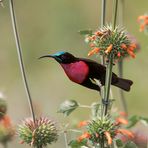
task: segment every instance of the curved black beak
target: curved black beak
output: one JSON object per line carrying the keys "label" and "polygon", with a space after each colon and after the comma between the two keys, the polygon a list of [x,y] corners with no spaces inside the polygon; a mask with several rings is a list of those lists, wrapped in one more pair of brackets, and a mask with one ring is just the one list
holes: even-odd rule
{"label": "curved black beak", "polygon": [[55,56],[53,55],[45,55],[40,57],[37,59],[48,58],[46,57],[51,58],[55,58]]}

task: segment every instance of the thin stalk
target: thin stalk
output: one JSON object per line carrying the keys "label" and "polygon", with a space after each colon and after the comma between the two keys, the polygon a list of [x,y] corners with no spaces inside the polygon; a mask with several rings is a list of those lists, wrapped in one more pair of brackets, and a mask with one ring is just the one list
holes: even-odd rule
{"label": "thin stalk", "polygon": [[109,101],[110,89],[111,84],[112,72],[113,63],[113,59],[112,55],[111,55],[108,62],[106,70],[106,74],[105,87],[104,102],[105,102],[104,107],[104,112],[103,112],[105,116],[107,114],[108,110]]}
{"label": "thin stalk", "polygon": [[[101,7],[101,26],[102,28],[105,24],[106,8],[106,0],[102,0],[101,4],[102,2]],[[104,56],[101,56],[101,64],[104,65],[105,64],[105,60]]]}
{"label": "thin stalk", "polygon": [[68,148],[68,144],[67,135],[67,131],[64,131],[64,136],[65,144],[65,148]]}
{"label": "thin stalk", "polygon": [[[128,114],[127,104],[125,98],[124,93],[122,89],[119,89],[120,97],[121,106],[123,111],[127,114]],[[118,63],[119,77],[121,77],[122,79],[123,75],[123,60],[119,61]]]}
{"label": "thin stalk", "polygon": [[[107,115],[108,111],[109,104],[110,104],[109,100],[110,90],[112,75],[113,61],[113,56],[114,55],[110,54],[109,60],[107,64],[106,73],[105,88],[104,100],[103,113],[105,115]],[[117,15],[118,1],[119,0],[114,0],[114,5],[113,20],[113,27],[115,30],[116,25]]]}
{"label": "thin stalk", "polygon": [[115,30],[117,18],[117,12],[118,4],[118,0],[114,0],[114,10],[113,23],[113,27]]}
{"label": "thin stalk", "polygon": [[[101,29],[104,25],[105,27],[105,23],[106,9],[106,0],[102,0],[101,3]],[[103,65],[105,65],[105,58],[102,54],[102,56],[100,56],[102,66]],[[104,94],[104,90],[105,92],[104,87],[100,87],[101,89],[101,98],[103,98]],[[103,107],[101,103],[101,119],[103,116]]]}
{"label": "thin stalk", "polygon": [[84,108],[89,108],[87,109],[93,108],[91,106],[83,105],[79,104],[79,107]]}
{"label": "thin stalk", "polygon": [[11,17],[13,30],[16,44],[18,56],[19,63],[21,72],[24,85],[27,96],[30,109],[31,113],[34,123],[35,123],[35,114],[34,112],[32,100],[29,88],[27,81],[27,78],[25,70],[23,58],[22,53],[22,49],[21,47],[19,34],[17,28],[17,26],[15,14],[13,2],[13,0],[9,0],[10,10]]}
{"label": "thin stalk", "polygon": [[[127,104],[125,98],[124,93],[122,89],[119,89],[120,97],[120,103],[123,111],[127,114],[128,114]],[[119,7],[120,5],[119,18],[119,23],[122,27],[123,26],[124,20],[124,0],[120,0],[119,5],[120,3]],[[123,78],[123,60],[119,61],[118,63],[119,77]]]}

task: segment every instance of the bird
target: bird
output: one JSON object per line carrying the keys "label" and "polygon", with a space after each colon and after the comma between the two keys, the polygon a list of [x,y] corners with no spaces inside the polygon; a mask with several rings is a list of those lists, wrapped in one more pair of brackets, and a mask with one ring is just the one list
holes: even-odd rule
{"label": "bird", "polygon": [[[61,66],[68,77],[71,81],[88,88],[91,89],[99,91],[102,89],[100,87],[105,85],[106,68],[104,65],[100,64],[93,60],[85,58],[82,58],[76,57],[72,54],[68,52],[62,51],[60,51],[54,54],[48,54],[40,57],[39,59],[46,58],[52,58],[56,60]],[[133,83],[131,80],[125,79],[119,77],[114,73],[112,71],[111,85],[113,85],[117,87],[126,91],[130,91],[130,88]],[[101,85],[99,85],[93,82],[92,80],[98,80]]]}

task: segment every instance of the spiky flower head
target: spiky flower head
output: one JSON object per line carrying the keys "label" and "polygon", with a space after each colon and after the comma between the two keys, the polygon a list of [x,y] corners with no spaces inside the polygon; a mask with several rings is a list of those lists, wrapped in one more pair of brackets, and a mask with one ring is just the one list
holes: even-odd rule
{"label": "spiky flower head", "polygon": [[[113,141],[116,137],[118,134],[122,134],[127,136],[131,138],[132,137],[133,139],[134,135],[131,132],[125,129],[121,129],[121,125],[124,124],[128,125],[128,121],[127,120],[123,118],[119,118],[113,119],[111,117],[105,116],[104,117],[89,121],[87,121],[87,124],[81,124],[85,126],[86,126],[87,131],[86,131],[79,137],[77,138],[78,142],[82,142],[84,139],[87,140],[88,144],[90,141],[90,143],[100,145],[104,140],[105,147],[112,145]],[[81,123],[83,123],[82,121]]]}
{"label": "spiky flower head", "polygon": [[2,116],[4,117],[0,119],[0,142],[2,143],[6,143],[11,140],[12,140],[12,139],[15,134],[15,130],[13,126],[12,127],[11,118],[10,120],[9,116],[5,115],[6,116]]}
{"label": "spiky flower head", "polygon": [[105,27],[99,29],[94,32],[90,33],[92,34],[87,35],[85,41],[90,45],[91,49],[91,50],[88,54],[88,56],[98,53],[106,57],[106,59],[109,59],[110,56],[112,56],[114,60],[118,60],[126,56],[126,55],[130,55],[131,57],[135,58],[134,49],[135,51],[136,46],[135,44],[131,42],[131,41],[127,36],[124,30],[117,27],[114,29],[113,30],[112,26],[106,26],[108,27],[103,26]]}
{"label": "spiky flower head", "polygon": [[5,115],[7,111],[7,104],[5,99],[1,98],[1,95],[0,97],[0,119],[3,118],[4,114]]}
{"label": "spiky flower head", "polygon": [[18,133],[20,138],[22,139],[21,143],[26,143],[30,145],[31,146],[37,147],[41,147],[41,148],[46,146],[51,143],[57,141],[58,135],[57,129],[53,121],[49,120],[48,118],[42,117],[40,118],[35,120],[35,124],[32,119],[25,119],[21,125],[19,125]]}
{"label": "spiky flower head", "polygon": [[104,118],[98,118],[97,120],[93,120],[89,123],[91,124],[88,124],[87,128],[88,132],[91,136],[90,141],[92,141],[94,143],[100,143],[104,140],[106,144],[107,145],[112,143],[112,140],[116,135],[115,131],[117,130],[119,126],[115,124],[115,122],[107,117],[102,117]]}

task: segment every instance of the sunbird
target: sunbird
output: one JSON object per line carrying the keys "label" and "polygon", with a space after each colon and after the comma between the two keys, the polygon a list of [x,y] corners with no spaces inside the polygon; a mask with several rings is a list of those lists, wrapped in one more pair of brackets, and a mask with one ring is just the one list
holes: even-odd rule
{"label": "sunbird", "polygon": [[[64,70],[64,71],[70,80],[87,88],[95,90],[100,91],[100,87],[105,85],[105,79],[106,71],[106,67],[94,61],[89,59],[76,57],[70,53],[68,52],[61,51],[54,54],[45,55],[40,57],[39,59],[44,58],[52,58],[56,60],[61,66]],[[130,88],[133,83],[131,80],[120,78],[114,73],[112,71],[112,75],[111,84],[122,89],[126,91],[130,91]],[[94,79],[98,80],[101,85],[99,85],[93,82],[92,80],[96,80]]]}

